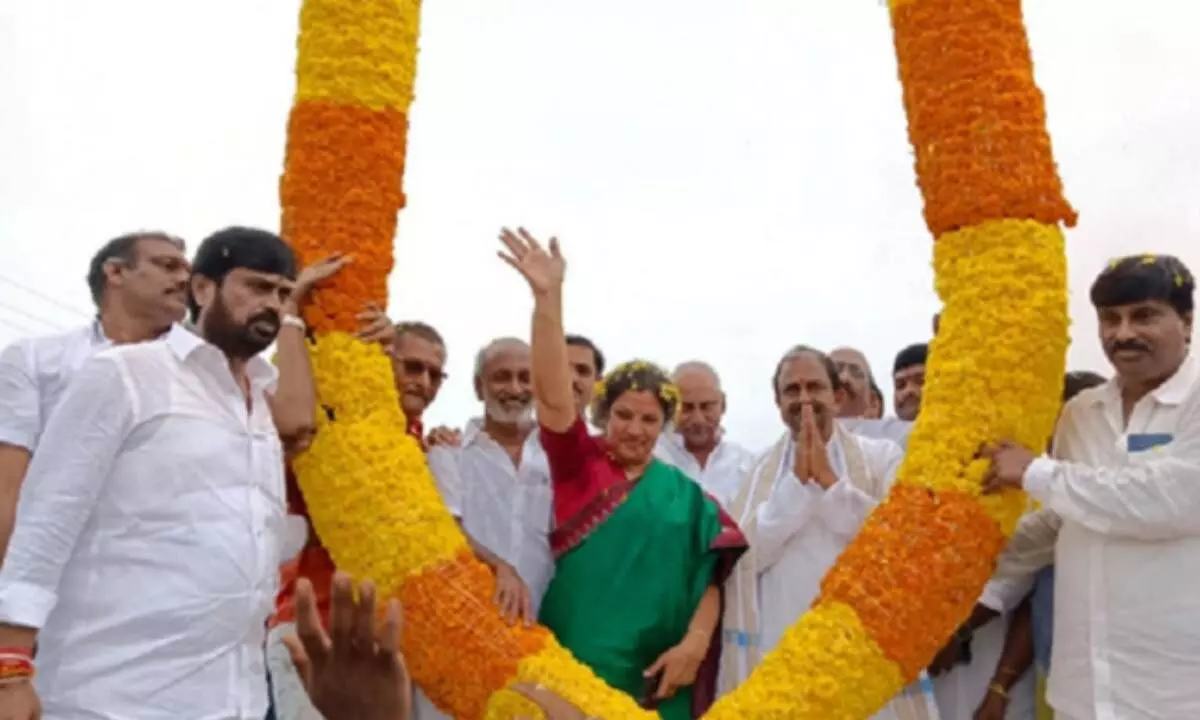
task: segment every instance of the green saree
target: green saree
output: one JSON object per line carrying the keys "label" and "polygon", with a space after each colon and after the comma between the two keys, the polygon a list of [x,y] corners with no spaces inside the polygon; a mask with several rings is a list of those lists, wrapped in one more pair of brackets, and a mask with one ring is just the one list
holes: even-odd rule
{"label": "green saree", "polygon": [[[642,673],[664,652],[680,642],[707,587],[720,583],[745,545],[739,531],[697,484],[676,468],[655,459],[637,481],[628,481],[603,455],[600,462],[575,463],[574,487],[563,487],[566,502],[575,501],[575,511],[561,517],[553,542],[557,556],[556,573],[541,604],[540,619],[573,654],[609,684],[641,701],[654,691]],[[683,720],[694,717],[693,690],[708,682],[707,702],[711,702],[711,684],[715,679],[715,663],[705,662],[713,667],[707,677],[703,668],[695,686],[685,688],[656,706],[662,719]],[[587,477],[587,492],[582,492],[580,475]],[[552,477],[558,465],[550,451]],[[565,509],[556,498],[556,512]]]}

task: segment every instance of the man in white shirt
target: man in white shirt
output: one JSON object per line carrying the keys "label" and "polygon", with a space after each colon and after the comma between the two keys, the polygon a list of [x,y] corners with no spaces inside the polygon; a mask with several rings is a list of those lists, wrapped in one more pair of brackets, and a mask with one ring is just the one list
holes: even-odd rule
{"label": "man in white shirt", "polygon": [[726,407],[726,398],[715,370],[709,364],[699,361],[681,363],[674,371],[672,378],[680,393],[679,411],[670,431],[661,435],[654,454],[663,461],[676,466],[698,483],[723,506],[728,507],[744,474],[753,460],[752,452],[725,438],[721,423]]}
{"label": "man in white shirt", "polygon": [[[800,345],[787,353],[778,365],[774,379],[776,402],[788,431],[759,460],[743,480],[732,509],[751,545],[727,585],[720,688],[724,693],[744,680],[761,657],[777,645],[786,629],[810,608],[820,589],[820,581],[890,487],[902,459],[902,450],[890,441],[855,436],[834,421],[843,393],[836,368],[828,355]],[[929,698],[901,696],[877,717],[902,717],[900,705],[916,704],[928,714]]]}
{"label": "man in white shirt", "polygon": [[1200,718],[1200,525],[1200,362],[1190,353],[1195,283],[1192,273],[1174,256],[1138,255],[1114,261],[1098,276],[1089,293],[1098,315],[1101,343],[1118,376],[1109,383],[1080,393],[1065,406],[1056,430],[1052,458],[1036,458],[1029,450],[1007,442],[983,449],[992,465],[984,480],[987,492],[1022,486],[1043,509],[1024,518],[1000,562],[998,581],[991,583],[982,603],[997,609],[1012,607],[1026,594],[1034,571],[1054,560],[1056,571],[1052,655],[1048,700],[1058,717],[1069,720],[1182,719]]}
{"label": "man in white shirt", "polygon": [[0,562],[13,529],[18,498],[30,459],[52,409],[56,406],[69,381],[81,365],[94,354],[115,344],[139,342],[160,337],[175,323],[183,319],[187,310],[186,287],[190,266],[184,254],[184,241],[161,232],[144,232],[120,236],[104,244],[92,258],[86,278],[97,309],[97,318],[84,326],[59,334],[19,340],[0,352],[0,462]]}
{"label": "man in white shirt", "polygon": [[[517,338],[500,338],[487,343],[476,356],[474,385],[477,397],[483,404],[483,417],[472,419],[463,431],[459,447],[442,444],[430,449],[427,460],[448,507],[459,521],[477,556],[495,571],[497,579],[496,600],[503,615],[513,622],[536,622],[538,606],[555,570],[549,543],[552,515],[548,461],[539,441],[535,426],[529,344]],[[446,717],[434,708],[422,692],[417,694],[417,716],[423,720]]]}
{"label": "man in white shirt", "polygon": [[46,426],[31,462],[7,558],[0,572],[0,648],[27,655],[37,643],[38,675],[0,684],[0,706],[15,720],[36,718],[39,695],[46,717],[58,720],[188,718],[259,720],[268,709],[262,643],[285,541],[283,451],[266,403],[276,371],[257,355],[275,339],[295,272],[293,255],[277,236],[261,230],[230,228],[207,238],[197,252],[190,288],[195,330],[175,324],[162,341],[119,346],[100,353],[82,365]]}

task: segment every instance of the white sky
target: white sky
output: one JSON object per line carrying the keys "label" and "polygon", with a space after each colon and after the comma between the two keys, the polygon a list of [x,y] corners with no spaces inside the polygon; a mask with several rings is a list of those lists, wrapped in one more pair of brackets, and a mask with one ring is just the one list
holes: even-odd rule
{"label": "white sky", "polygon": [[[590,335],[615,361],[641,355],[668,364],[699,356],[719,368],[731,401],[726,423],[734,439],[762,446],[779,431],[768,382],[777,357],[792,343],[862,347],[885,380],[897,349],[928,336],[937,301],[931,290],[931,240],[923,226],[906,135],[886,9],[880,0],[612,0],[601,5],[559,0],[439,0],[427,3],[406,185],[411,204],[401,217],[390,310],[395,319],[423,319],[437,325],[450,341],[450,382],[428,420],[459,424],[478,410],[468,378],[474,351],[492,336],[527,333],[530,302],[522,280],[494,257],[496,231],[502,224],[524,224],[538,234],[558,233],[569,261],[568,329]],[[83,279],[87,260],[102,241],[135,228],[165,228],[194,242],[228,223],[278,228],[277,182],[290,103],[298,4],[295,0],[0,0],[0,343],[86,321],[90,306]],[[1200,271],[1200,83],[1200,48],[1193,45],[1196,11],[1184,0],[1027,0],[1027,19],[1068,198],[1081,210],[1081,225],[1070,234],[1074,366],[1106,370],[1085,293],[1092,277],[1112,255],[1144,251],[1173,252]]]}

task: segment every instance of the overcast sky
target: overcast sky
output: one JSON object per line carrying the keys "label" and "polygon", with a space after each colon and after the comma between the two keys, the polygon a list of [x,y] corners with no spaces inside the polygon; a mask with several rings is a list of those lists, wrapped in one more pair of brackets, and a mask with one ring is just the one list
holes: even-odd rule
{"label": "overcast sky", "polygon": [[[879,0],[614,0],[602,4],[543,0],[438,0],[427,4],[406,182],[410,205],[401,216],[390,310],[394,318],[429,320],[449,338],[451,379],[427,420],[459,424],[478,411],[469,380],[474,351],[494,335],[527,334],[530,301],[522,280],[494,257],[497,228],[522,223],[538,234],[558,234],[570,262],[567,325],[594,338],[616,361],[640,355],[668,364],[700,357],[720,370],[731,403],[726,422],[733,438],[761,447],[780,430],[768,383],[776,358],[791,344],[860,346],[886,381],[896,350],[928,336],[937,301],[931,289],[931,240],[921,221],[885,5]],[[277,184],[291,93],[298,3],[293,0],[0,0],[0,343],[86,322],[90,308],[83,278],[89,255],[107,238],[137,228],[163,228],[193,241],[229,223],[278,227]],[[1074,367],[1108,370],[1097,346],[1086,286],[1109,257],[1136,251],[1174,252],[1200,271],[1200,48],[1194,45],[1197,10],[1182,0],[1028,0],[1026,6],[1039,83],[1047,91],[1051,131],[1069,198],[1081,212],[1080,226],[1070,234]]]}

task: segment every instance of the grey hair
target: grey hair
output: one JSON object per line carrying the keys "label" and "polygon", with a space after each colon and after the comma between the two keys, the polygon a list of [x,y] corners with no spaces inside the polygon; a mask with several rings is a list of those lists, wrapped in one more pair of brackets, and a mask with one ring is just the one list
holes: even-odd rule
{"label": "grey hair", "polygon": [[706,373],[711,376],[718,390],[721,390],[721,381],[719,375],[713,366],[706,362],[698,360],[691,360],[680,363],[676,366],[671,375],[672,382],[678,382],[679,377],[684,373],[690,371],[698,371]]}
{"label": "grey hair", "polygon": [[515,345],[528,348],[529,344],[525,340],[514,337],[501,337],[492,340],[480,349],[476,355],[474,369],[474,376],[479,377],[482,375],[483,367],[494,352],[503,348]]}

